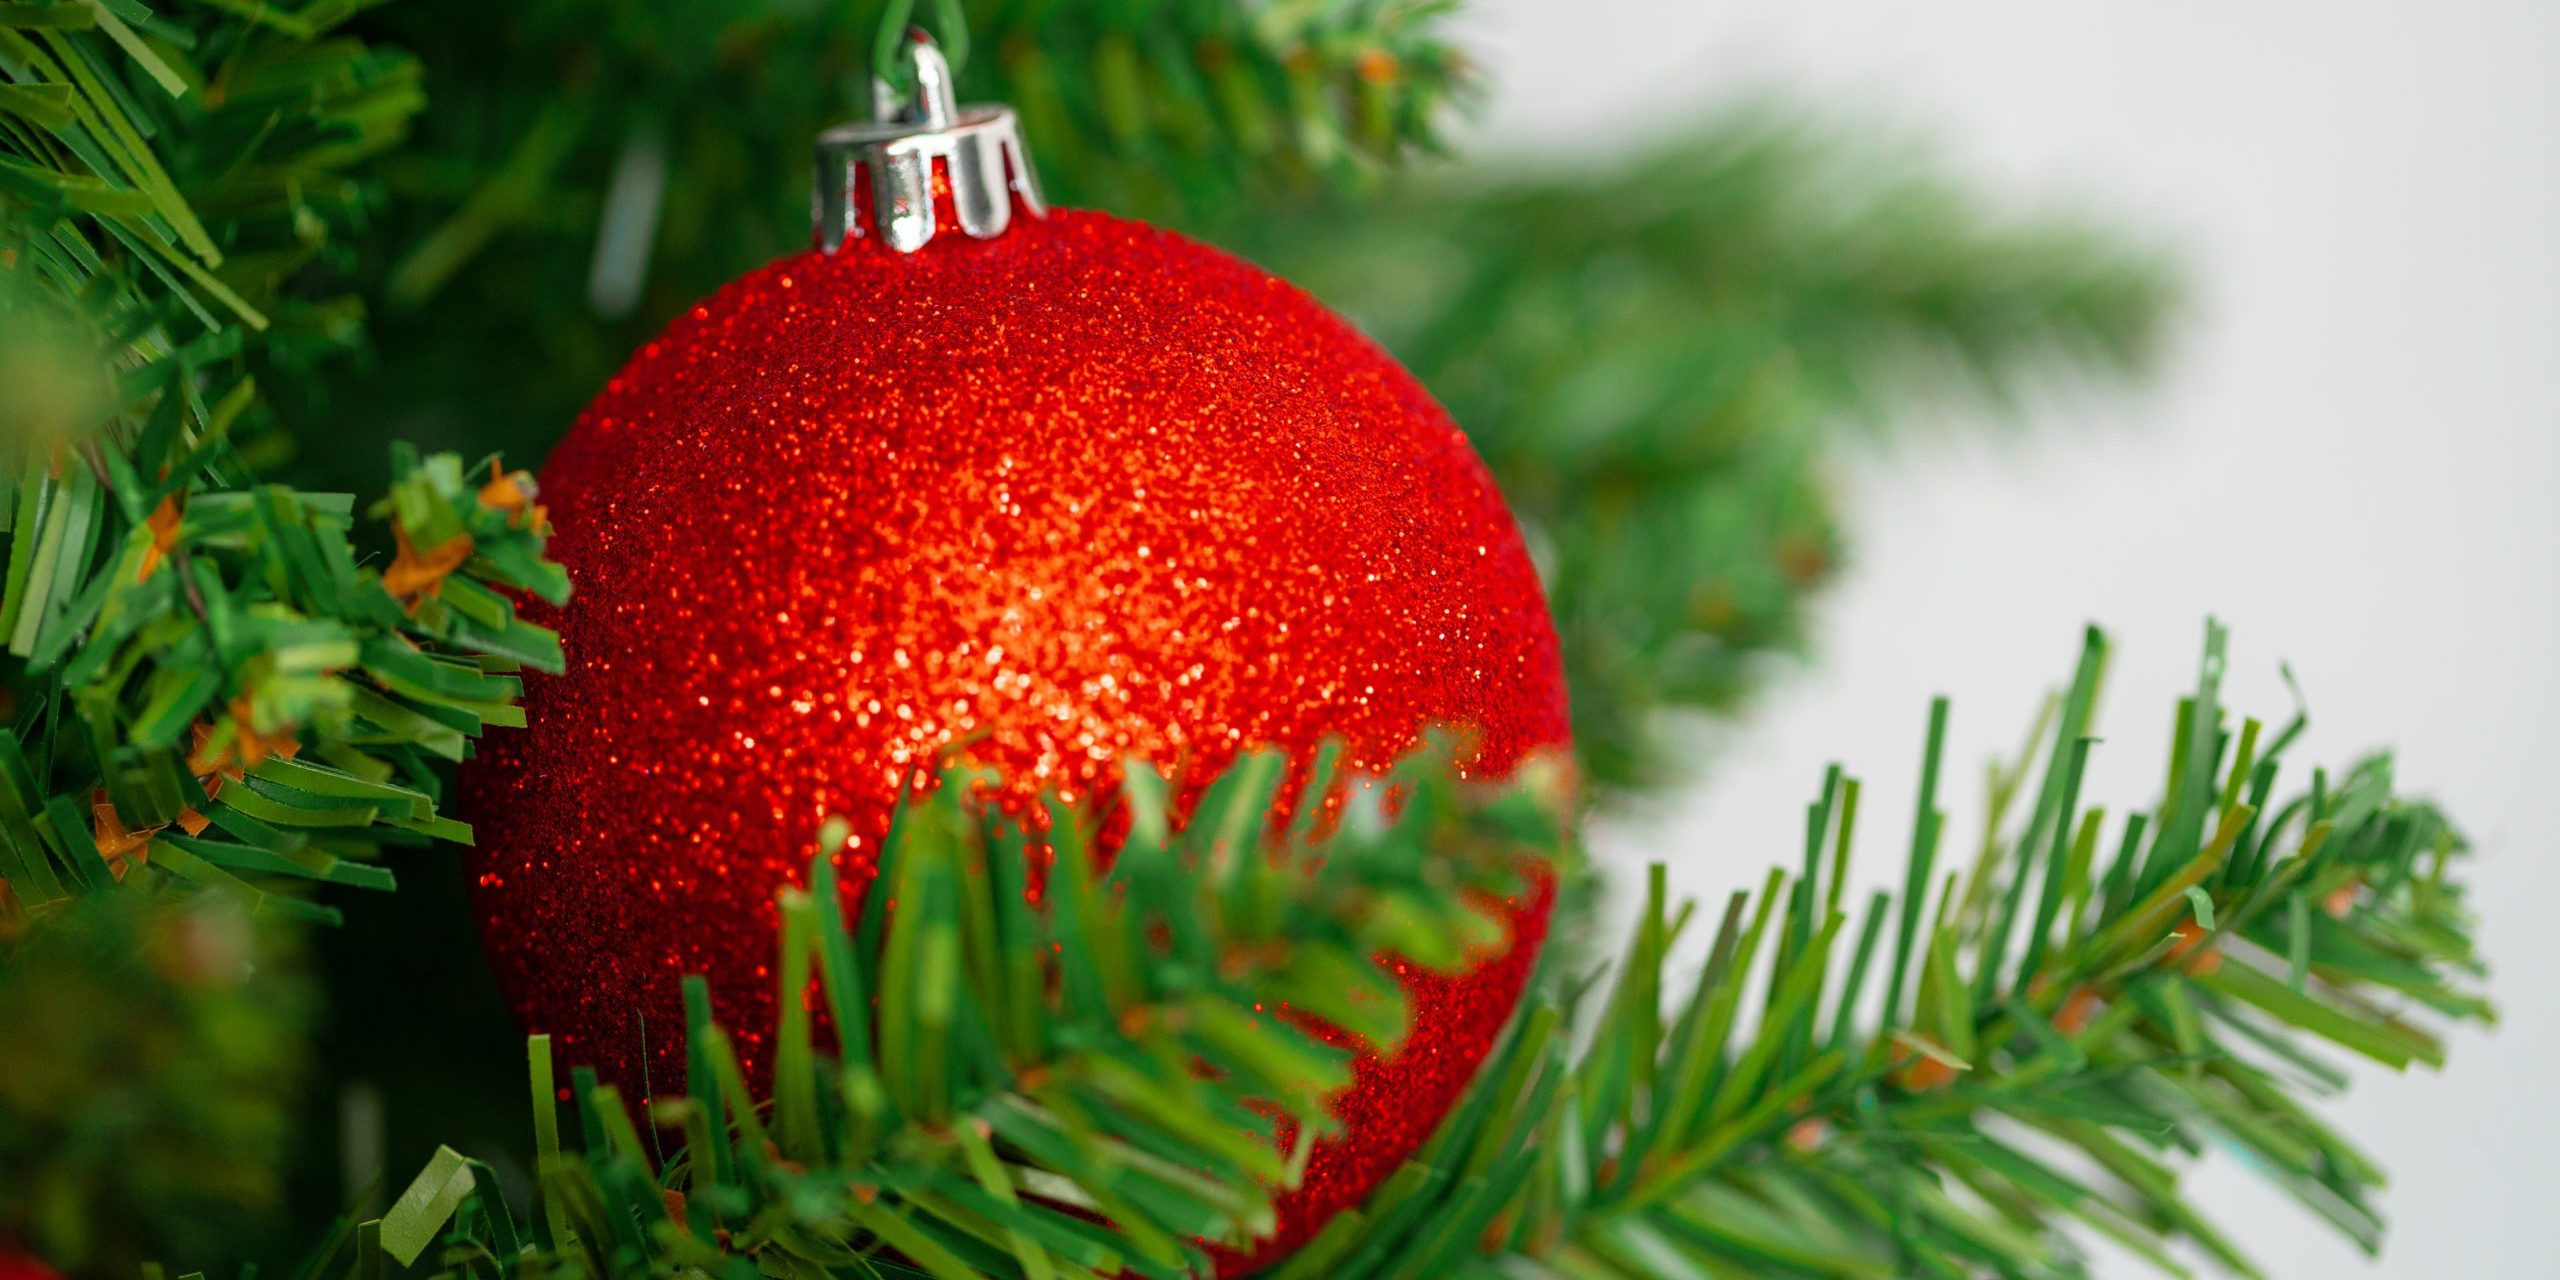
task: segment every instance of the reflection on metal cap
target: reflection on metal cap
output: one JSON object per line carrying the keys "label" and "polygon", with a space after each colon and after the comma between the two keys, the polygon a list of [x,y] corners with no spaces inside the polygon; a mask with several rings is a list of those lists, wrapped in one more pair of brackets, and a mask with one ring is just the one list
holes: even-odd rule
{"label": "reflection on metal cap", "polygon": [[[936,234],[935,179],[937,164],[943,170],[960,227],[970,237],[984,239],[1000,235],[1010,226],[1016,196],[1035,217],[1046,213],[1011,107],[996,105],[955,106],[951,67],[929,35],[911,28],[905,41],[914,73],[912,93],[901,96],[886,81],[874,80],[875,120],[836,126],[819,135],[816,147],[815,235],[820,248],[833,252],[848,242],[873,235],[898,252],[914,252]],[[861,215],[867,197],[871,217]]]}

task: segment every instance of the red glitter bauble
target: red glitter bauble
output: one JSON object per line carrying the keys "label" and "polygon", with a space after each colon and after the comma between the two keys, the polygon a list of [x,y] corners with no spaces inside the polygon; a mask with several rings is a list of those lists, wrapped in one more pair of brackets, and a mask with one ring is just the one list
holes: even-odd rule
{"label": "red glitter bauble", "polygon": [[58,1275],[32,1256],[14,1251],[4,1245],[0,1245],[0,1280],[59,1280]]}
{"label": "red glitter bauble", "polygon": [[[958,743],[1026,798],[1043,787],[1083,800],[1113,786],[1119,760],[1145,756],[1203,778],[1252,745],[1306,752],[1333,735],[1357,767],[1385,766],[1435,723],[1470,725],[1480,736],[1476,765],[1496,772],[1568,735],[1555,634],[1514,521],[1457,427],[1393,359],[1300,291],[1235,258],[1170,233],[1096,214],[1058,211],[982,241],[951,234],[910,255],[863,243],[777,262],[723,289],[641,350],[582,416],[540,476],[577,597],[558,616],[569,673],[528,686],[526,731],[494,736],[464,780],[479,832],[474,896],[489,954],[519,1018],[638,1095],[682,1080],[680,976],[703,972],[752,1072],[775,1014],[776,888],[801,878],[822,817],[853,819],[846,883],[858,895],[901,781]],[[1236,1270],[1294,1247],[1408,1157],[1462,1091],[1513,1010],[1546,925],[1544,886],[1506,905],[1511,942],[1459,977],[1407,976],[1414,1027],[1393,1057],[1365,1056],[1301,1187],[1282,1199],[1278,1233]]]}

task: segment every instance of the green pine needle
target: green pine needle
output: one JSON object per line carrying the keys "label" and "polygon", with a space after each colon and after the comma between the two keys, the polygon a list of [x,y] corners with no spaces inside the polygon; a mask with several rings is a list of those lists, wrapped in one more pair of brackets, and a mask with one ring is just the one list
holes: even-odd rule
{"label": "green pine needle", "polygon": [[[770,1101],[753,1099],[698,981],[690,985],[693,1097],[657,1103],[655,1120],[689,1134],[687,1148],[658,1163],[627,1135],[563,1155],[556,1125],[541,1117],[541,1244],[512,1235],[511,1210],[454,1157],[439,1156],[381,1221],[380,1246],[408,1264],[429,1232],[443,1243],[421,1263],[437,1275],[491,1275],[535,1265],[554,1275],[613,1276],[692,1265],[720,1274],[1050,1277],[1187,1277],[1206,1264],[1200,1241],[1242,1242],[1272,1224],[1271,1200],[1295,1167],[1280,1122],[1309,1139],[1332,1128],[1326,1101],[1349,1082],[1350,1049],[1310,1031],[1311,1019],[1388,1050],[1404,1035],[1404,998],[1378,953],[1447,971],[1500,934],[1472,898],[1514,891],[1562,854],[1556,771],[1536,762],[1502,788],[1459,782],[1454,740],[1439,740],[1381,778],[1351,778],[1324,764],[1297,778],[1278,755],[1249,756],[1208,788],[1181,832],[1171,831],[1166,781],[1140,766],[1124,793],[1130,833],[1103,872],[1094,868],[1095,813],[1058,808],[1046,815],[1052,870],[1036,904],[1024,893],[1025,831],[956,772],[904,810],[883,850],[863,921],[849,924],[834,907],[832,857],[813,861],[810,890],[783,892],[782,1008]],[[624,1105],[611,1089],[586,1088],[575,1099],[584,1133],[629,1133]],[[530,1054],[540,1111],[556,1086],[547,1040]],[[349,1240],[324,1263],[325,1275],[362,1273],[365,1245]],[[1272,814],[1336,815],[1329,833],[1303,820],[1277,832]],[[810,1013],[818,1008],[844,1027],[830,1045]]]}
{"label": "green pine needle", "polygon": [[[364,860],[379,845],[468,839],[468,828],[439,813],[440,760],[459,760],[487,727],[520,725],[520,669],[559,670],[557,638],[520,618],[502,588],[564,600],[567,582],[541,554],[547,532],[519,474],[488,490],[450,454],[421,461],[401,452],[392,495],[375,509],[398,529],[404,552],[381,570],[357,564],[348,500],[275,488],[221,489],[203,480],[137,488],[160,495],[139,522],[124,508],[99,510],[98,492],[131,486],[138,469],[113,428],[64,451],[79,464],[60,475],[32,460],[17,495],[22,511],[84,513],[44,527],[91,530],[89,539],[12,537],[9,546],[19,642],[13,646],[20,721],[0,731],[0,917],[43,913],[84,892],[218,887],[249,893],[268,909],[333,920],[294,886],[392,887],[389,871]],[[55,738],[76,724],[71,750]]]}
{"label": "green pine needle", "polygon": [[[1914,1007],[1835,972],[1848,931],[1834,891],[1848,869],[1854,783],[1833,771],[1807,825],[1818,859],[1728,903],[1700,982],[1666,1005],[1666,957],[1695,916],[1664,898],[1661,868],[1605,1000],[1532,996],[1462,1101],[1403,1170],[1271,1273],[1278,1280],[1569,1278],[2085,1276],[2093,1238],[2182,1276],[2196,1253],[2232,1274],[2255,1275],[2243,1250],[2179,1190],[2180,1167],[2209,1146],[2237,1147],[2287,1191],[2369,1249],[2379,1241],[2378,1169],[2310,1111],[2307,1096],[2342,1084],[2317,1041],[2398,1066],[2442,1064],[2441,1042],[2391,1002],[2450,1019],[2489,1019],[2453,867],[2465,845],[2435,808],[2394,794],[2387,765],[2370,761],[2251,820],[2280,775],[2290,731],[2262,751],[2215,712],[2222,634],[2214,628],[2165,807],[2130,819],[2111,866],[2090,866],[2096,822],[2074,820],[2085,737],[2048,754],[2036,809],[1989,834],[1978,908],[1952,912],[1921,857],[1899,895],[1942,902],[1934,927],[1905,930],[1877,960],[1895,894],[1870,903],[1851,969],[1882,963],[1918,975]],[[1402,1012],[1371,952],[1421,946],[1449,963],[1485,920],[1457,902],[1561,851],[1541,775],[1493,792],[1455,781],[1446,747],[1406,762],[1385,785],[1404,800],[1392,817],[1356,803],[1330,837],[1269,834],[1284,775],[1276,757],[1249,758],[1207,791],[1187,829],[1170,835],[1162,780],[1141,768],[1127,787],[1131,840],[1108,872],[1093,871],[1086,818],[1054,812],[1055,872],[1037,906],[1020,893],[1021,828],[973,803],[965,774],[907,808],[879,870],[900,903],[850,928],[835,910],[830,859],[782,903],[785,1001],[773,1100],[752,1101],[706,1002],[695,1002],[696,1096],[658,1107],[691,1143],[663,1164],[645,1157],[612,1090],[581,1090],[582,1155],[543,1136],[542,1243],[518,1237],[494,1188],[440,1156],[377,1230],[333,1245],[324,1273],[363,1274],[369,1248],[411,1248],[427,1204],[444,1230],[428,1274],[618,1276],[689,1265],[719,1276],[1186,1277],[1203,1264],[1195,1242],[1250,1236],[1297,1165],[1277,1142],[1272,1117],[1319,1127],[1346,1054],[1257,1009],[1283,1003],[1392,1044]],[[2091,632],[2062,721],[2084,727],[2105,639]],[[853,1020],[832,1053],[814,1031],[813,1009]],[[534,1096],[554,1088],[547,1043],[536,1041]],[[2098,880],[2138,887],[2156,866],[2150,891],[2100,899]],[[1944,702],[1932,708],[1928,760],[1940,757]],[[1766,981],[1767,1001],[1745,1019],[1744,991]]]}
{"label": "green pine needle", "polygon": [[398,141],[421,101],[413,60],[330,34],[358,8],[326,0],[291,11],[237,4],[12,6],[0,33],[0,366],[9,388],[0,410],[0,706],[0,926],[112,887],[222,889],[288,916],[335,918],[310,892],[320,884],[389,888],[390,873],[366,860],[377,846],[469,837],[437,808],[438,762],[460,759],[485,728],[520,724],[518,671],[559,669],[557,639],[518,618],[508,590],[559,600],[567,592],[525,477],[395,449],[389,498],[376,507],[405,550],[387,565],[359,548],[351,498],[253,484],[253,456],[275,440],[272,389],[304,399],[316,367],[353,346],[360,303],[318,279],[349,259],[337,237],[368,214],[376,196],[357,171]]}
{"label": "green pine needle", "polygon": [[[2267,747],[2218,709],[2223,631],[2214,626],[2162,810],[2129,816],[2111,865],[2092,866],[2100,813],[2076,814],[2092,688],[2106,642],[2091,633],[2030,813],[1987,835],[1976,906],[1918,930],[1939,819],[1925,783],[1892,970],[1917,975],[1916,1009],[1904,1010],[1897,978],[1874,1005],[1845,997],[1824,1031],[1815,999],[1839,953],[1840,915],[1816,918],[1847,868],[1834,862],[1825,880],[1772,878],[1737,945],[1738,896],[1687,1014],[1664,1027],[1641,995],[1663,987],[1661,947],[1640,944],[1578,1059],[1544,1030],[1553,1006],[1534,1007],[1470,1102],[1508,1115],[1501,1125],[1451,1122],[1413,1166],[1440,1198],[1428,1212],[1327,1243],[1364,1263],[1321,1272],[1345,1280],[1425,1274],[1471,1277],[1856,1277],[2089,1275],[2083,1241],[2100,1236],[2178,1276],[2197,1252],[2232,1274],[2255,1275],[2243,1251],[2178,1189],[2179,1166],[2210,1146],[2235,1147],[2296,1199],[2370,1250],[2380,1241],[2379,1171],[2309,1109],[2305,1096],[2343,1085],[2320,1043],[2395,1067],[2443,1065],[2443,1044],[2406,1006],[2439,1021],[2492,1019],[2455,868],[2466,845],[2435,807],[2396,795],[2384,759],[2359,763],[2340,786],[2315,778],[2260,823],[2294,729]],[[1778,949],[1768,1004],[1748,1028],[1732,1017],[1766,928],[1811,944]],[[1683,916],[1657,894],[1647,900],[1638,938],[1667,937]],[[1934,778],[1946,721],[1943,701],[1932,709],[1925,774]],[[1460,1170],[1517,1168],[1498,1195]],[[2014,790],[2024,772],[1995,773],[1995,790]]]}

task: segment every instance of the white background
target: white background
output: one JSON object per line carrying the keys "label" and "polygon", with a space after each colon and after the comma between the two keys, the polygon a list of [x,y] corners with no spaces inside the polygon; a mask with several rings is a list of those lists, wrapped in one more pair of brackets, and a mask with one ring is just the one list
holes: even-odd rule
{"label": "white background", "polygon": [[2396,1230],[2373,1263],[2227,1159],[2198,1174],[2194,1191],[2277,1276],[2518,1277],[2560,1274],[2551,1243],[2560,1214],[2560,994],[2560,789],[2551,714],[2560,703],[2560,503],[2560,358],[2560,6],[2528,3],[2197,3],[2186,0],[1726,0],[1482,0],[1470,32],[1497,85],[1479,154],[1586,148],[1595,128],[1696,118],[1716,103],[1770,91],[1942,143],[1950,163],[1993,193],[2102,211],[2177,248],[2195,289],[2176,354],[2156,388],[2107,403],[2081,397],[2038,409],[2035,431],[1967,433],[1849,462],[1843,476],[1853,562],[1819,609],[1815,661],[1781,671],[1760,707],[1715,742],[1709,781],[1599,835],[1604,855],[1626,869],[1661,856],[1684,892],[1720,898],[1800,843],[1801,808],[1834,758],[1868,781],[1863,831],[1870,876],[1899,861],[1928,698],[1953,694],[1951,837],[1977,831],[1979,763],[2011,747],[2045,688],[2066,678],[2083,621],[2102,622],[2119,642],[2087,794],[2117,812],[2153,799],[2174,698],[2189,686],[2207,613],[2234,626],[2231,702],[2274,723],[2290,710],[2277,663],[2291,661],[2314,712],[2304,763],[2395,746],[2404,782],[2445,802],[2481,848],[2473,874],[2506,1024],[2493,1035],[2457,1033],[2447,1075],[2367,1073],[2332,1113],[2397,1175],[2383,1202]]}

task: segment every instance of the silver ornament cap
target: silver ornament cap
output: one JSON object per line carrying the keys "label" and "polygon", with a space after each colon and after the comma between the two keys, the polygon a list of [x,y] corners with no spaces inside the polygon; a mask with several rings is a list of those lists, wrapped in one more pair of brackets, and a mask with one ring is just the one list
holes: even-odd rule
{"label": "silver ornament cap", "polygon": [[874,237],[900,253],[914,252],[930,242],[939,230],[934,191],[936,168],[945,172],[960,228],[973,239],[999,236],[1011,225],[1016,198],[1032,216],[1045,216],[1045,207],[1019,131],[1017,115],[1008,105],[955,105],[952,70],[938,46],[921,30],[909,29],[904,44],[912,72],[913,91],[902,95],[884,80],[874,79],[874,120],[840,125],[824,131],[816,142],[815,237],[819,248],[833,253],[852,241]]}

